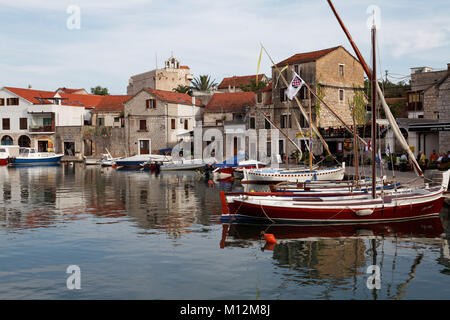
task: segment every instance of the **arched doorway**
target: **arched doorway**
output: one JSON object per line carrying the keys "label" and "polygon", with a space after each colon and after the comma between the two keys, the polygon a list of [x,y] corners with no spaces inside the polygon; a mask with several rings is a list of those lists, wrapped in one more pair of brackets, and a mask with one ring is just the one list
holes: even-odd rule
{"label": "arched doorway", "polygon": [[1,145],[13,145],[13,140],[10,136],[6,135],[2,137],[1,141]]}
{"label": "arched doorway", "polygon": [[18,142],[19,146],[22,147],[29,148],[31,145],[31,141],[29,137],[27,136],[23,135],[19,137]]}

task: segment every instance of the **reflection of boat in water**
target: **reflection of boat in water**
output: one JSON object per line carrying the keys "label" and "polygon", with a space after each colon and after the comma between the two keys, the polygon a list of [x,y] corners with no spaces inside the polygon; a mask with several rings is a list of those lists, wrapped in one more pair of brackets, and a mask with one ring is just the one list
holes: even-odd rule
{"label": "reflection of boat in water", "polygon": [[248,239],[257,240],[261,239],[261,232],[270,233],[274,235],[276,239],[306,239],[311,238],[315,239],[324,238],[357,237],[368,237],[372,236],[379,237],[386,237],[393,236],[397,237],[424,238],[439,238],[444,231],[440,217],[439,216],[398,222],[384,223],[348,224],[334,224],[330,225],[316,224],[282,224],[262,225],[258,223],[240,223],[222,224],[226,231],[225,235],[231,236],[235,239]]}

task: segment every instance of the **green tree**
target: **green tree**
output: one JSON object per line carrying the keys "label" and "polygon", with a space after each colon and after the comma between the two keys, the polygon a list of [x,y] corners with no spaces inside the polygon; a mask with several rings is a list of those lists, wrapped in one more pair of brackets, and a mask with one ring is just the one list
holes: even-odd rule
{"label": "green tree", "polygon": [[245,92],[256,92],[261,90],[267,87],[267,82],[265,81],[258,81],[258,83],[256,83],[256,79],[251,79],[249,85],[240,85],[240,89]]}
{"label": "green tree", "polygon": [[352,100],[348,100],[348,103],[349,107],[354,107],[355,109],[355,118],[357,125],[363,125],[366,121],[366,101],[363,89],[353,86],[353,92],[354,92]]}
{"label": "green tree", "polygon": [[95,86],[97,87],[91,88],[91,94],[98,95],[109,95],[108,89],[106,87],[104,88],[100,86]]}
{"label": "green tree", "polygon": [[192,96],[193,92],[192,93],[192,88],[189,86],[182,85],[178,85],[177,87],[172,90],[179,93],[189,94],[188,95]]}
{"label": "green tree", "polygon": [[192,82],[192,89],[199,91],[208,92],[214,90],[217,86],[219,84],[215,83],[215,80],[211,80],[211,79],[209,75],[200,75],[199,77],[195,78]]}

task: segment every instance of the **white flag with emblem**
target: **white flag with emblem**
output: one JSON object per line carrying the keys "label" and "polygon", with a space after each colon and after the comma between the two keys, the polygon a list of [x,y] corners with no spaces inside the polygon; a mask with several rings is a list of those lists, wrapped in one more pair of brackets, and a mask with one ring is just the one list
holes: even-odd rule
{"label": "white flag with emblem", "polygon": [[289,100],[291,101],[301,88],[303,86],[304,82],[297,73],[294,72],[294,76],[289,86],[286,90],[286,94]]}

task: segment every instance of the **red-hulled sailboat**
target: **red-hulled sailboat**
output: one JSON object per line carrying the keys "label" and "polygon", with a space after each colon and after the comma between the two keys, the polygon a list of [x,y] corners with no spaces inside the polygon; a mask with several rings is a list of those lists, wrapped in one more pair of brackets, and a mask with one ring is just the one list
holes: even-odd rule
{"label": "red-hulled sailboat", "polygon": [[[357,223],[398,221],[438,215],[442,207],[444,200],[443,194],[447,189],[450,173],[450,169],[443,174],[442,185],[434,187],[425,186],[420,188],[412,188],[381,192],[377,192],[376,183],[376,170],[375,161],[372,161],[372,194],[360,195],[350,194],[320,195],[309,197],[294,197],[280,193],[276,195],[266,194],[244,194],[238,195],[221,193],[222,205],[222,217],[225,218],[269,220],[273,222],[330,223]],[[423,177],[422,172],[403,137],[399,132],[397,124],[385,102],[381,91],[378,86],[376,75],[376,29],[375,24],[372,29],[372,50],[373,64],[371,72],[358,50],[357,54],[372,84],[372,138],[373,144],[372,159],[376,159],[376,96],[379,95],[387,117],[402,146],[408,149],[411,160],[414,164],[418,174]]]}

